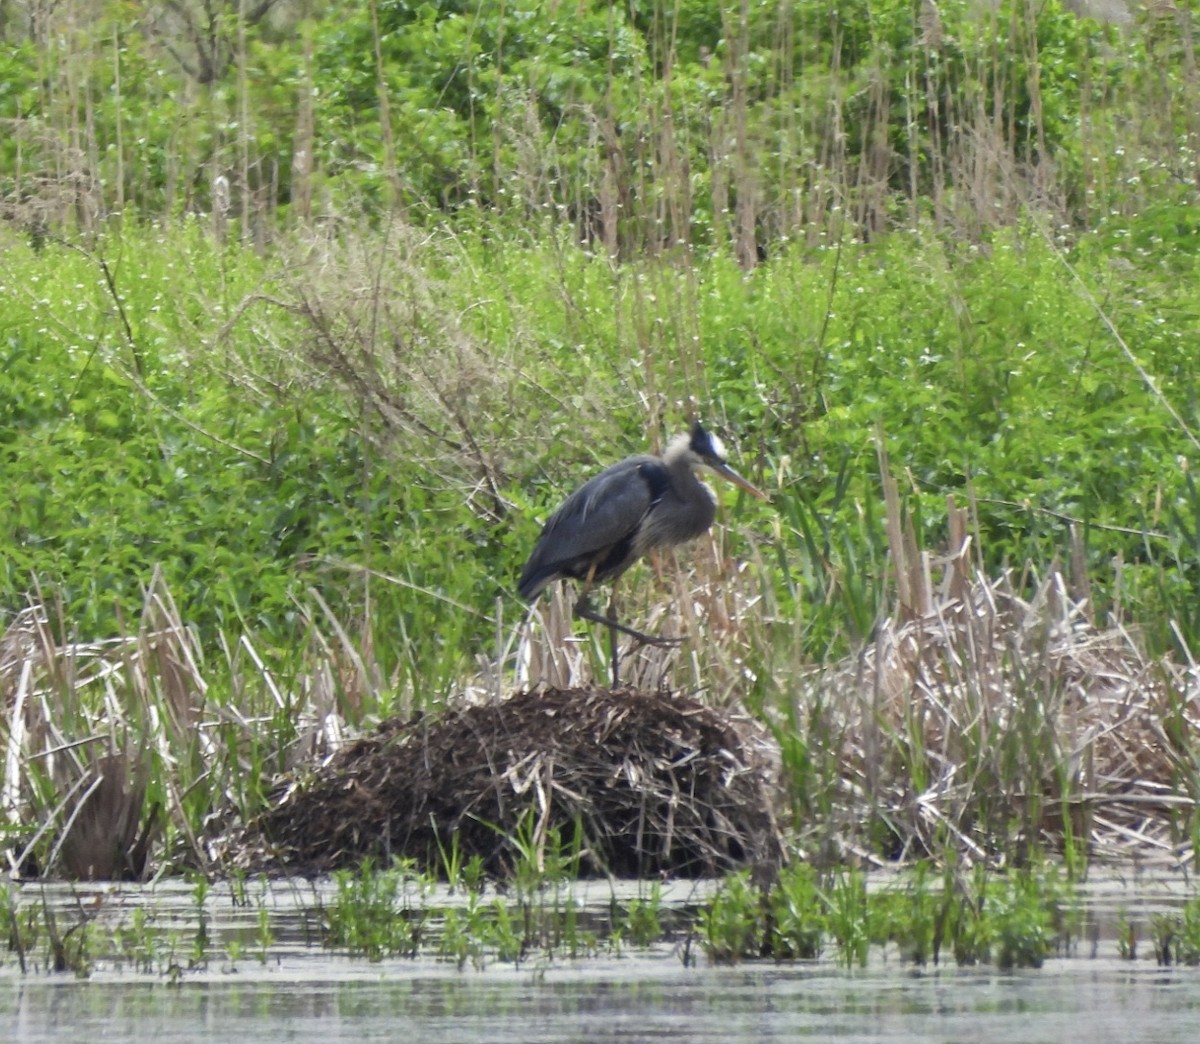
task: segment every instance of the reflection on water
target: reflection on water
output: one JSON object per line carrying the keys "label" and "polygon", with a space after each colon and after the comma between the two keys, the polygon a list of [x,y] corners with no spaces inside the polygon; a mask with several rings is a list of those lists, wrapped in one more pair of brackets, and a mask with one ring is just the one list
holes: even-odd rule
{"label": "reflection on water", "polygon": [[[826,962],[789,966],[685,967],[678,948],[666,944],[622,958],[494,964],[483,971],[462,971],[437,961],[396,959],[375,964],[327,953],[314,941],[313,908],[328,896],[327,885],[289,882],[249,885],[252,902],[235,903],[217,887],[204,905],[215,953],[203,971],[187,971],[174,985],[161,973],[140,974],[134,966],[98,965],[86,981],[39,971],[22,975],[11,958],[0,963],[0,1027],[12,1042],[109,1041],[170,1042],[401,1041],[405,1044],[568,1041],[762,1042],[799,1040],[944,1042],[1195,1042],[1200,1024],[1200,969],[1155,967],[1144,943],[1137,961],[1117,960],[1112,928],[1120,914],[1141,925],[1192,890],[1178,878],[1129,885],[1114,877],[1089,882],[1081,896],[1096,931],[1098,957],[1090,957],[1091,944],[1080,945],[1078,956],[1050,961],[1040,970],[1005,975],[993,969],[914,969],[877,953],[866,971],[846,971]],[[113,925],[140,911],[162,929],[194,930],[196,911],[191,886],[162,883],[150,889],[31,890],[30,896],[69,909],[85,905]],[[584,908],[638,895],[640,885],[573,885],[575,898]],[[703,899],[704,884],[667,884],[663,903],[681,908]],[[268,953],[254,954],[253,928],[263,908],[270,910],[274,936]],[[247,940],[239,955],[222,942],[240,934]],[[436,901],[452,904],[460,898],[443,894]]]}
{"label": "reflection on water", "polygon": [[25,1044],[68,1041],[236,1042],[319,1041],[410,1041],[414,1044],[658,1041],[716,1042],[813,1040],[1023,1042],[1194,1042],[1200,1025],[1200,972],[1184,969],[1166,971],[1109,960],[1072,959],[1050,962],[1040,971],[1009,975],[978,971],[944,970],[915,974],[898,966],[851,974],[828,968],[683,969],[672,957],[589,963],[585,968],[507,969],[460,973],[401,961],[358,970],[359,979],[327,962],[327,976],[298,981],[289,967],[186,979],[175,988],[153,981],[0,980],[0,1024],[10,1026],[8,1040]]}

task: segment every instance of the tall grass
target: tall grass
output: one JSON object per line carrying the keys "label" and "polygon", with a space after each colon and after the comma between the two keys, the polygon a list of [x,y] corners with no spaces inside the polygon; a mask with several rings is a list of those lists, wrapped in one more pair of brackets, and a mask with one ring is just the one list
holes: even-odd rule
{"label": "tall grass", "polygon": [[277,675],[280,664],[268,665],[247,633],[224,645],[220,666],[210,666],[193,630],[185,624],[160,578],[146,590],[143,611],[119,637],[82,643],[65,637],[73,623],[63,616],[61,603],[33,603],[8,625],[0,641],[0,675],[12,696],[5,722],[4,810],[9,824],[8,869],[18,874],[61,874],[78,879],[140,879],[151,873],[165,850],[184,863],[210,869],[204,838],[213,815],[246,814],[261,806],[265,791],[282,772],[306,764],[336,744],[362,695],[336,636],[322,636],[295,651],[291,675]]}

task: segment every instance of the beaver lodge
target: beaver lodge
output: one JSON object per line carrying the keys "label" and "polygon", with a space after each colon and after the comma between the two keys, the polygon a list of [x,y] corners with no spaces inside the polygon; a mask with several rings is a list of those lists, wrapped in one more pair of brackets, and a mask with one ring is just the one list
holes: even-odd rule
{"label": "beaver lodge", "polygon": [[315,875],[357,866],[367,857],[386,863],[395,857],[411,857],[427,869],[438,870],[454,844],[463,859],[479,856],[488,872],[507,877],[521,858],[535,857],[540,865],[550,853],[578,860],[579,874],[642,877],[653,875],[712,876],[749,864],[764,869],[777,864],[782,849],[773,807],[779,791],[771,748],[762,730],[749,720],[670,693],[587,687],[521,692],[505,700],[459,707],[405,721],[393,719],[277,789],[264,813],[218,845],[230,849],[220,860],[243,870]]}

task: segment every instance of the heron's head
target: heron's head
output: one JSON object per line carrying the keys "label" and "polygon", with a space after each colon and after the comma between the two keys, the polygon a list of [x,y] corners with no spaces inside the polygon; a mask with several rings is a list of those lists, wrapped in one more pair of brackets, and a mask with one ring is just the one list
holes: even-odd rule
{"label": "heron's head", "polygon": [[741,476],[728,464],[724,445],[718,437],[706,430],[700,422],[696,421],[687,439],[686,450],[691,463],[705,466],[750,494],[761,499],[767,499],[766,495]]}

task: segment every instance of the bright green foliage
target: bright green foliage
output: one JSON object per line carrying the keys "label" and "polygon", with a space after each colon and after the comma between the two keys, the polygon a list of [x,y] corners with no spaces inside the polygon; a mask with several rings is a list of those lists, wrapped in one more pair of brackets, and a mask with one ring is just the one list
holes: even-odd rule
{"label": "bright green foliage", "polygon": [[764,946],[768,954],[778,960],[814,959],[821,956],[825,940],[825,930],[829,919],[817,873],[808,865],[797,865],[781,876],[769,896],[769,922]]}
{"label": "bright green foliage", "polygon": [[[446,910],[442,923],[438,952],[443,959],[451,960],[461,969],[469,964],[476,968],[483,968],[487,956],[486,943],[491,931],[491,923],[486,912],[487,905],[476,892],[468,895],[467,903],[464,909],[453,908]],[[509,948],[509,936],[506,931],[500,945]]]}
{"label": "bright green foliage", "polygon": [[[754,886],[744,872],[728,876],[701,907],[664,900],[656,883],[641,900],[612,901],[608,910],[582,902],[569,884],[551,899],[534,905],[509,895],[485,899],[480,888],[448,901],[432,880],[399,861],[389,867],[366,866],[334,876],[335,894],[318,912],[322,931],[305,942],[357,958],[431,957],[480,970],[496,960],[513,965],[621,953],[629,946],[692,961],[688,948],[676,944],[681,933],[697,940],[709,960],[730,963],[763,958],[774,962],[814,959],[833,941],[841,964],[859,967],[875,957],[923,964],[952,959],[960,966],[991,964],[1003,969],[1037,968],[1051,956],[1071,956],[1084,931],[1080,903],[1067,878],[1052,866],[1005,871],[918,864],[895,873],[819,872],[803,864],[788,865],[769,888]],[[231,890],[235,906],[253,915],[233,924],[212,906],[220,902],[197,882],[193,915],[161,917],[151,886],[133,908],[85,908],[60,902],[39,889],[0,888],[0,914],[7,924],[9,964],[27,973],[53,970],[87,977],[97,968],[125,968],[174,981],[220,954],[229,967],[250,953],[262,961],[280,934],[265,882],[258,897],[251,897],[245,880],[236,880]],[[1152,941],[1160,963],[1197,965],[1200,899],[1192,898],[1151,918]],[[1120,916],[1117,939],[1105,943],[1123,958],[1134,958],[1134,932],[1126,915]],[[295,914],[309,914],[302,899],[290,913],[293,931]]]}
{"label": "bright green foliage", "polygon": [[902,959],[920,965],[937,961],[944,923],[943,910],[952,900],[953,892],[945,886],[952,882],[944,881],[941,896],[931,885],[929,864],[917,863],[903,887],[888,888],[872,896],[868,930],[871,942],[876,944],[895,943],[899,948]]}
{"label": "bright green foliage", "polygon": [[[503,210],[518,206],[568,205],[580,196],[593,195],[615,153],[648,201],[669,197],[673,187],[656,179],[647,185],[638,170],[653,171],[658,159],[643,147],[659,133],[647,96],[674,116],[673,146],[703,187],[720,178],[711,165],[710,114],[739,115],[733,83],[744,82],[747,106],[740,114],[757,149],[782,168],[817,163],[841,123],[851,126],[840,161],[870,168],[869,141],[882,124],[898,157],[889,175],[895,188],[931,188],[940,151],[953,142],[952,124],[1003,98],[999,124],[1016,132],[1017,161],[1034,162],[1043,154],[1066,158],[1074,140],[1084,89],[1102,97],[1106,76],[1115,76],[1110,36],[1054,4],[1005,4],[985,17],[964,0],[940,5],[937,28],[921,24],[918,5],[894,0],[864,0],[848,5],[812,0],[802,4],[755,4],[745,25],[738,6],[726,3],[654,4],[632,9],[606,4],[379,4],[380,76],[370,9],[339,10],[314,33],[321,116],[337,128],[324,169],[335,177],[382,158],[379,95],[387,93],[394,137],[406,145],[398,160],[409,198],[442,207],[472,203]],[[703,236],[719,217],[701,192],[692,215],[692,230]],[[531,147],[555,173],[548,193],[527,165]],[[1092,71],[1084,88],[1076,71],[1085,63]],[[1081,161],[1076,148],[1070,157],[1077,175]],[[496,172],[518,175],[508,184]]]}
{"label": "bright green foliage", "polygon": [[993,950],[996,963],[1002,970],[1017,967],[1041,967],[1055,939],[1051,910],[1047,907],[1031,875],[1019,874],[1011,878],[1005,878],[999,887],[989,890],[986,899],[988,906],[987,913],[994,919],[993,938]]}
{"label": "bright green foliage", "polygon": [[954,878],[948,867],[944,883],[938,936],[950,947],[960,965],[991,961],[1003,969],[1040,967],[1046,958],[1079,933],[1079,916],[1070,884],[1062,874],[1051,867],[1017,870],[1002,874],[989,874],[980,866],[968,877]]}
{"label": "bright green foliage", "polygon": [[[1190,414],[1199,320],[1187,289],[1197,277],[1195,230],[1183,223],[1172,251],[1148,255],[1113,225],[1081,242],[1073,261],[1156,384],[1151,390],[1074,285],[1056,253],[1038,236],[996,236],[987,252],[963,251],[933,236],[893,238],[879,246],[787,255],[749,276],[717,257],[685,273],[663,266],[621,272],[580,254],[478,245],[459,277],[431,250],[426,271],[444,270],[438,292],[446,317],[463,308],[469,382],[440,394],[434,443],[389,428],[346,373],[319,369],[312,325],[262,299],[296,300],[296,287],[271,264],[222,253],[199,236],[170,245],[152,236],[115,244],[110,264],[135,341],[127,341],[96,260],[69,250],[9,251],[0,278],[14,292],[0,324],[6,391],[0,399],[0,467],[13,507],[0,524],[0,598],[11,613],[35,585],[61,593],[67,618],[81,638],[111,633],[117,612],[137,612],[141,588],[159,566],[186,619],[207,635],[244,626],[292,643],[310,586],[345,620],[368,617],[391,637],[376,649],[389,667],[436,690],[451,683],[473,645],[491,636],[491,601],[513,578],[544,514],[580,476],[645,445],[644,419],[623,402],[653,392],[675,400],[697,393],[710,420],[736,437],[743,467],[767,484],[778,474],[771,507],[745,505],[732,521],[752,527],[780,621],[800,621],[806,654],[822,656],[869,632],[880,608],[887,565],[876,452],[879,433],[909,479],[903,503],[926,547],[940,542],[946,495],[973,499],[985,568],[1066,556],[1068,517],[1077,520],[1101,609],[1111,561],[1122,558],[1123,605],[1165,643],[1172,616],[1186,637],[1198,633],[1196,493],[1186,462],[1194,450],[1157,395]],[[500,498],[491,518],[467,503],[479,460]],[[448,380],[411,352],[396,380]],[[1109,264],[1127,243],[1128,271]],[[364,566],[401,582],[367,581]],[[626,335],[646,330],[640,349]],[[204,295],[221,286],[216,308]]]}
{"label": "bright green foliage", "polygon": [[902,959],[920,964],[939,961],[947,948],[960,966],[991,962],[1002,968],[1039,967],[1054,949],[1080,933],[1070,885],[1052,869],[996,874],[979,867],[971,875],[959,876],[948,862],[939,882],[926,864],[918,864],[895,882],[869,891],[867,877],[855,870],[840,870],[823,877],[804,864],[785,867],[772,887],[762,890],[752,887],[746,874],[732,875],[700,913],[698,930],[709,958],[726,963],[757,957],[788,960],[816,957],[831,940],[842,965],[866,966],[871,945],[897,945]]}
{"label": "bright green foliage", "polygon": [[747,872],[728,876],[719,892],[701,909],[698,922],[698,932],[707,957],[715,963],[734,963],[748,957],[761,956],[762,938],[762,912],[758,890],[752,886]]}
{"label": "bright green foliage", "polygon": [[865,876],[860,871],[851,868],[836,872],[826,886],[825,899],[828,909],[827,927],[837,949],[839,961],[847,967],[866,967],[870,942],[869,919],[869,901]]}
{"label": "bright green foliage", "polygon": [[863,876],[852,871],[821,879],[809,865],[797,864],[783,868],[777,880],[768,890],[756,887],[745,872],[727,876],[718,892],[703,906],[699,914],[697,930],[708,959],[720,963],[735,963],[744,959],[763,957],[779,960],[813,959],[820,956],[828,939],[835,943],[839,961],[849,966],[865,964],[869,942],[867,931],[867,898]]}
{"label": "bright green foliage", "polygon": [[614,927],[614,934],[619,934],[621,941],[638,948],[645,948],[652,945],[663,936],[661,884],[654,882],[650,887],[647,897],[630,900],[620,914]]}
{"label": "bright green foliage", "polygon": [[[159,565],[185,617],[211,642],[219,631],[249,628],[291,643],[301,634],[296,605],[314,587],[339,617],[348,621],[368,586],[358,571],[378,552],[390,559],[381,570],[410,586],[397,602],[398,587],[380,584],[375,604],[396,636],[434,624],[456,560],[460,569],[481,536],[471,522],[457,519],[462,500],[442,487],[395,473],[372,441],[372,423],[354,405],[254,343],[254,335],[199,352],[197,340],[209,337],[224,311],[203,300],[209,286],[220,283],[231,302],[262,287],[263,268],[248,256],[229,264],[200,241],[189,241],[179,250],[150,238],[135,265],[125,256],[109,261],[135,338],[130,345],[114,315],[97,260],[54,247],[54,268],[42,270],[38,255],[10,253],[0,280],[19,289],[0,323],[7,385],[0,402],[0,468],[14,508],[2,518],[0,588],[5,608],[14,613],[35,586],[56,593],[77,636],[109,633],[138,610],[142,588]],[[283,344],[297,337],[295,326],[284,316],[269,332]],[[457,611],[436,631],[447,642],[464,624]],[[396,668],[434,679],[438,673],[410,659]],[[431,538],[438,546],[429,555],[421,550]]]}
{"label": "bright green foliage", "polygon": [[357,871],[340,871],[334,875],[336,894],[324,914],[325,945],[377,961],[386,957],[415,955],[420,944],[425,914],[423,899],[429,883],[403,864],[387,869],[378,869],[368,863]]}

